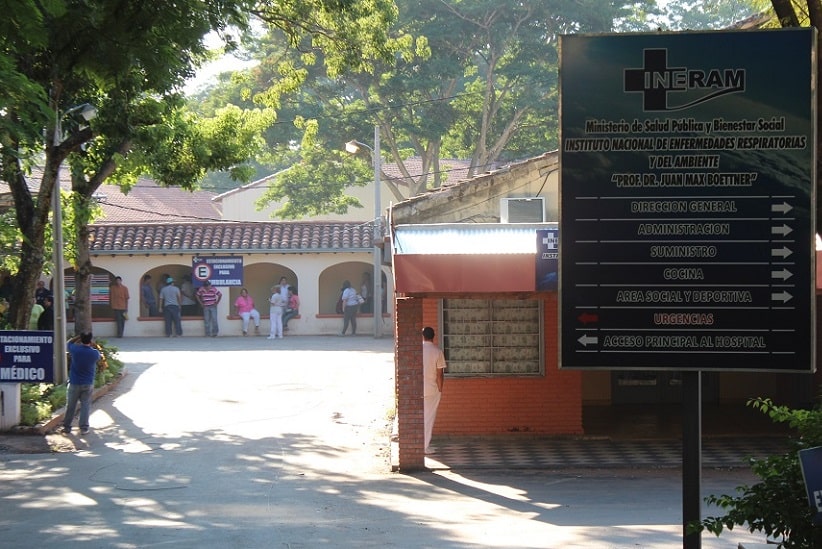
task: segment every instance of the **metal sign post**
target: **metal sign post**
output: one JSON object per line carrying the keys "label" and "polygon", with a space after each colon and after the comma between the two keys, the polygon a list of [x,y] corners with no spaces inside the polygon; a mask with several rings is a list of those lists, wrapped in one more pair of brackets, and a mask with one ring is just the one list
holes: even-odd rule
{"label": "metal sign post", "polygon": [[[561,117],[559,275],[560,325],[559,364],[564,369],[663,370],[683,372],[683,525],[699,519],[701,452],[701,371],[753,371],[814,372],[815,365],[816,100],[814,86],[816,35],[814,28],[788,30],[563,36],[560,45],[560,113]],[[683,534],[686,548],[699,548],[700,536]]]}

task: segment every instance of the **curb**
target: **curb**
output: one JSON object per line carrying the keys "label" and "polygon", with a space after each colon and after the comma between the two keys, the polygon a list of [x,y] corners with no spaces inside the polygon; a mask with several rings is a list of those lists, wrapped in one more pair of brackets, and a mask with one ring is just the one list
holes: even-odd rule
{"label": "curb", "polygon": [[[9,430],[8,433],[17,434],[46,435],[59,426],[64,418],[66,409],[65,406],[54,412],[51,418],[45,421],[32,426],[16,426]],[[127,374],[127,368],[125,364],[119,374],[109,383],[94,390],[92,396],[92,402],[96,401],[107,394],[112,390],[117,387],[122,380]]]}
{"label": "curb", "polygon": [[392,425],[392,429],[389,438],[389,460],[390,470],[393,472],[399,472],[399,444],[398,421],[397,415],[395,415]]}

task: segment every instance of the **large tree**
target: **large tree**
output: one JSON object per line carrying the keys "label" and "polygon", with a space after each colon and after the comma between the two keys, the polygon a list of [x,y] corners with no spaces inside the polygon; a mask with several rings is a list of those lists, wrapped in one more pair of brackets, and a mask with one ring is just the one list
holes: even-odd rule
{"label": "large tree", "polygon": [[731,28],[752,17],[760,14],[770,8],[770,0],[681,0],[666,3],[664,12],[651,18],[655,25],[664,30],[700,30],[713,29],[717,30]]}
{"label": "large tree", "polygon": [[[822,33],[822,0],[772,0],[772,5],[779,25],[783,27],[812,26]],[[817,93],[817,107],[816,111],[817,121],[817,132],[822,131],[822,94]],[[822,141],[817,137],[816,174],[822,174]],[[817,66],[817,75],[822,74],[822,60],[817,50],[816,60]],[[822,208],[822,193],[817,188],[817,209]],[[817,235],[822,231],[822,219],[817,215]]]}
{"label": "large tree", "polygon": [[[266,198],[270,201],[288,200],[278,216],[291,217],[342,211],[354,202],[345,197],[345,187],[354,184],[367,185],[371,180],[368,157],[349,158],[341,150],[342,144],[351,139],[367,140],[375,125],[380,128],[383,161],[394,163],[402,174],[397,178],[382,177],[396,201],[443,184],[451,168],[443,158],[469,158],[473,172],[482,172],[497,163],[541,153],[557,146],[557,38],[561,33],[609,31],[653,8],[653,0],[600,0],[529,2],[489,0],[401,0],[398,24],[390,30],[399,52],[389,63],[374,58],[366,71],[331,74],[314,63],[318,58],[290,49],[279,34],[269,34],[257,50],[262,63],[219,87],[218,95],[254,99],[268,105],[277,100],[279,123],[268,136],[279,168],[303,164],[302,168],[285,170],[273,183]],[[288,89],[268,86],[274,75],[286,74],[303,86]],[[422,163],[421,173],[405,163],[410,156]]]}
{"label": "large tree", "polygon": [[[153,2],[93,0],[10,0],[0,3],[5,15],[0,25],[0,78],[14,87],[0,91],[0,175],[12,190],[22,245],[11,319],[17,329],[27,325],[35,283],[46,263],[44,251],[50,206],[61,163],[70,159],[73,202],[77,207],[79,250],[87,250],[78,267],[78,285],[89,270],[86,224],[90,221],[88,204],[97,188],[111,177],[126,187],[137,173],[152,173],[162,184],[191,186],[209,169],[236,167],[257,151],[255,136],[272,116],[270,111],[241,115],[229,109],[216,114],[211,124],[195,123],[182,111],[178,95],[184,81],[208,55],[203,40],[208,31],[217,31],[232,46],[231,29],[247,30],[250,16],[282,30],[292,44],[309,39],[324,51],[331,71],[361,65],[363,59],[385,55],[382,29],[388,27],[395,12],[390,0],[363,0],[341,3],[335,0],[311,0],[276,2],[245,0],[157,0]],[[97,105],[99,115],[88,125],[65,116],[71,107],[87,102]],[[25,180],[35,162],[44,168],[39,188],[32,191]],[[91,323],[86,303],[80,310],[81,324]],[[237,176],[249,173],[239,169]]]}

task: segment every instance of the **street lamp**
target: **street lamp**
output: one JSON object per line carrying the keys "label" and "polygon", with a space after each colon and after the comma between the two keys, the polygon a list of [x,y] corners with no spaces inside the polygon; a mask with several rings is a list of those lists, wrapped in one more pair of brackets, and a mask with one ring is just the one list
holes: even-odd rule
{"label": "street lamp", "polygon": [[380,177],[381,168],[380,161],[380,135],[379,126],[375,125],[374,132],[374,144],[373,148],[364,143],[354,140],[345,143],[345,150],[351,154],[355,154],[362,148],[368,149],[372,156],[374,171],[374,221],[372,241],[373,267],[373,297],[374,338],[381,338],[382,308],[382,283],[381,250],[378,243],[382,236],[381,229],[381,218],[382,210],[381,206],[380,189],[381,184]]}
{"label": "street lamp", "polygon": [[[66,323],[64,264],[64,250],[62,224],[62,214],[60,178],[60,165],[55,176],[52,200],[53,218],[53,260],[55,273],[53,278],[54,284],[53,304],[54,312],[54,378],[55,384],[64,383],[67,379],[66,346]],[[98,109],[87,103],[70,108],[61,115],[59,110],[55,110],[56,120],[52,144],[56,147],[63,142],[62,118],[75,114],[87,122],[94,118]]]}

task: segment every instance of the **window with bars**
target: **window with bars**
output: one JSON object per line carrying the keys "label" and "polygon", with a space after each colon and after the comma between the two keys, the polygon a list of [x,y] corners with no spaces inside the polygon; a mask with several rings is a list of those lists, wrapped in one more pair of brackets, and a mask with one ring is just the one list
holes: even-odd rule
{"label": "window with bars", "polygon": [[542,302],[537,300],[504,300],[446,299],[441,301],[442,327],[442,343],[448,366],[447,371],[448,375],[531,375],[543,373]]}

